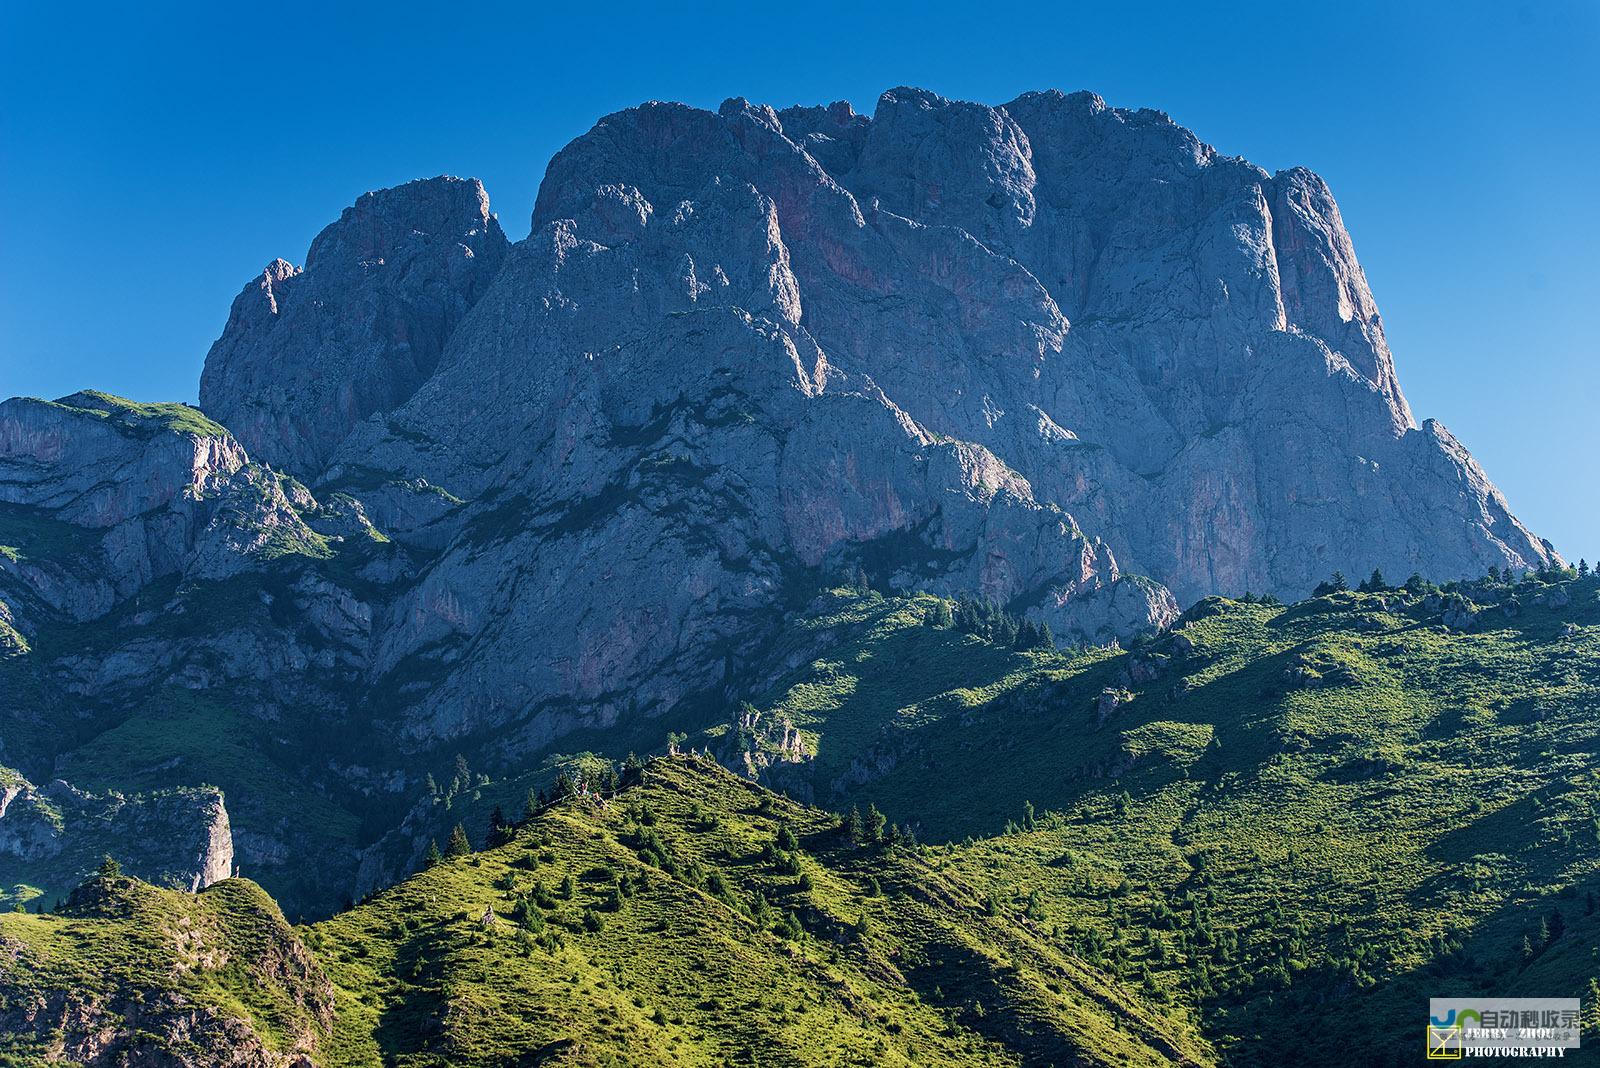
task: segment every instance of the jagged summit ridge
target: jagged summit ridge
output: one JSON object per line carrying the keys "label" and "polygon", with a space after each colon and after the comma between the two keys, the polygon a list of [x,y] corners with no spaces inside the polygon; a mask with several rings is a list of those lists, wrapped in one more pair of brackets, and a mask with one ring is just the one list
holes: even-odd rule
{"label": "jagged summit ridge", "polygon": [[[1050,621],[1058,633],[1099,640],[1170,620],[1178,602],[1241,588],[1300,595],[1336,567],[1450,575],[1549,559],[1466,452],[1436,426],[1417,428],[1400,388],[1374,301],[1328,187],[1307,170],[1270,173],[1217,152],[1159,112],[1114,109],[1092,94],[1029,93],[1001,107],[950,101],[922,89],[891,89],[868,119],[846,105],[781,110],[732,98],[716,112],[656,101],[607,116],[553,158],[538,193],[529,237],[439,285],[436,275],[370,270],[371,251],[424,234],[480,230],[488,208],[476,184],[445,184],[453,210],[439,223],[435,179],[365,198],[315,245],[306,271],[271,286],[377,286],[399,306],[454,309],[430,374],[398,401],[371,390],[347,416],[296,438],[304,404],[278,405],[270,388],[231,401],[226,367],[260,368],[283,380],[317,379],[325,367],[373,364],[374,333],[326,310],[349,295],[320,295],[303,329],[281,313],[264,329],[242,319],[258,298],[247,289],[207,365],[207,401],[246,406],[255,427],[278,427],[278,454],[309,482],[355,487],[379,525],[437,555],[380,629],[374,663],[384,671],[427,649],[466,657],[425,700],[424,736],[527,724],[533,740],[549,737],[539,709],[577,699],[579,721],[623,715],[617,694],[656,709],[731,682],[700,650],[753,650],[793,568],[853,567],[869,558],[889,586],[980,592]],[[386,205],[377,228],[352,222],[366,203]],[[418,482],[464,502],[445,509]]]}
{"label": "jagged summit ridge", "polygon": [[208,354],[200,386],[201,405],[229,425],[258,459],[304,472],[324,466],[331,450],[360,420],[403,403],[435,368],[449,334],[496,274],[508,244],[478,180],[441,177],[364,195],[312,241],[303,270],[277,258],[234,301],[224,333]]}
{"label": "jagged summit ridge", "polygon": [[254,779],[226,784],[242,862],[322,901],[360,859],[342,843],[316,873],[295,864],[339,819],[286,819],[306,797],[410,789],[417,769],[464,752],[476,766],[520,767],[580,729],[661,734],[664,717],[727,709],[773,681],[771,650],[819,591],[840,582],[990,598],[1072,642],[1106,643],[1171,623],[1180,605],[1212,592],[1303,594],[1336,568],[1444,578],[1553,560],[1453,435],[1407,408],[1371,294],[1326,184],[1300,169],[1273,174],[1216,152],[1161,114],[1112,109],[1090,94],[1032,93],[997,108],[897,88],[867,117],[844,104],[779,110],[735,99],[714,111],[658,102],[607,116],[550,161],[526,239],[508,243],[477,181],[438,177],[363,196],[315,240],[301,267],[276,259],[238,296],[204,369],[201,411],[87,394],[0,404],[0,667],[29,687],[0,736],[0,757],[40,778],[64,749],[58,716],[121,723],[133,706],[182,712],[169,738],[209,723],[270,736],[272,752],[308,777],[274,807]]}
{"label": "jagged summit ridge", "polygon": [[[596,184],[630,188],[646,204],[682,202],[715,169],[733,174],[770,194],[806,315],[801,322],[837,367],[862,370],[930,430],[984,443],[1107,540],[1128,567],[1158,576],[1186,598],[1239,586],[1300,593],[1330,568],[1364,556],[1385,567],[1464,573],[1506,558],[1535,564],[1549,552],[1504,510],[1475,464],[1458,472],[1473,502],[1408,532],[1378,510],[1374,535],[1352,531],[1324,544],[1325,524],[1300,522],[1302,505],[1334,498],[1329,480],[1356,498],[1364,460],[1388,460],[1398,486],[1432,463],[1399,387],[1377,309],[1327,185],[1304,168],[1272,175],[1242,160],[1224,157],[1159,112],[1114,110],[1092,94],[1033,93],[1000,108],[946,101],[924,90],[896,89],[884,94],[871,120],[842,105],[778,111],[732,99],[716,114],[659,102],[609,116],[556,156],[541,188],[534,223],[590,219],[584,200]],[[953,323],[943,312],[957,288],[944,285],[907,314],[883,308],[880,297],[916,276],[906,240],[923,249],[942,240],[903,221],[974,242],[947,271],[966,299]],[[1211,527],[1241,527],[1198,468],[1236,472],[1322,435],[1333,455],[1317,465],[1283,464],[1270,485],[1227,487],[1260,529],[1192,544]],[[1436,557],[1432,526],[1441,519],[1473,528],[1450,541],[1478,545],[1472,559]],[[1109,457],[1040,447],[1039,411],[1048,417],[1049,437],[1099,445]],[[1087,490],[1105,503],[1103,521],[1076,511]],[[858,289],[856,305],[829,303],[843,282]],[[898,224],[916,237],[868,245]],[[1001,283],[994,300],[973,289],[979,276]]]}

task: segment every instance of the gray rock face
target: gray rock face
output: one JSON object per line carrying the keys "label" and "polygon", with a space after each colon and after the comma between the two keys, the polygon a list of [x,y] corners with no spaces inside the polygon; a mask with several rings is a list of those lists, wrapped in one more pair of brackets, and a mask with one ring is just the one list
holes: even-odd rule
{"label": "gray rock face", "polygon": [[[141,405],[100,394],[78,394],[56,402],[17,399],[0,404],[0,761],[41,780],[57,773],[134,791],[170,786],[226,788],[233,802],[239,860],[299,906],[343,891],[338,862],[349,829],[305,753],[326,759],[325,735],[349,729],[370,659],[372,600],[411,573],[410,563],[371,524],[359,502],[335,493],[320,502],[296,480],[252,462],[230,433],[183,405]],[[83,860],[92,867],[107,850],[128,861],[123,843],[105,841]],[[166,803],[147,796],[127,811],[151,811]],[[182,841],[182,828],[150,830],[164,841]],[[299,862],[310,851],[323,859],[317,868]],[[137,825],[117,830],[138,843]],[[13,883],[0,857],[0,883]],[[300,773],[286,780],[277,761]]]}
{"label": "gray rock face", "polygon": [[[1448,576],[1478,572],[1507,560],[1531,567],[1549,558],[1549,549],[1517,522],[1469,454],[1436,423],[1416,429],[1397,381],[1377,309],[1331,195],[1322,180],[1301,168],[1274,175],[1216,152],[1157,112],[1113,110],[1092,94],[1031,93],[998,109],[950,102],[917,90],[892,90],[870,122],[843,109],[796,109],[778,114],[783,130],[861,203],[925,225],[971,235],[1026,285],[1042,287],[1041,314],[977,300],[956,328],[929,330],[925,306],[895,314],[863,303],[828,318],[812,299],[806,324],[837,363],[850,351],[898,403],[932,430],[984,443],[1114,549],[1123,565],[1166,583],[1184,603],[1210,593],[1255,589],[1300,596],[1342,561]],[[1017,318],[1034,325],[1046,345],[1020,346],[997,332]],[[959,392],[973,349],[996,354],[981,382]],[[824,282],[801,271],[802,295]]]}
{"label": "gray rock face", "polygon": [[418,476],[467,501],[446,522],[440,558],[392,614],[377,656],[389,668],[427,652],[453,665],[406,730],[421,739],[492,730],[535,745],[579,722],[602,722],[725,684],[717,666],[754,650],[761,619],[795,569],[861,563],[891,586],[978,591],[1049,620],[1058,635],[1099,640],[1170,620],[1178,599],[1249,589],[1299,596],[1336,567],[1451,576],[1497,564],[1536,565],[1553,555],[1514,518],[1469,454],[1437,423],[1416,427],[1399,388],[1375,305],[1327,186],[1305,170],[1272,175],[1214,151],[1158,113],[1114,110],[1092,95],[1030,94],[1001,108],[950,102],[917,90],[891,90],[870,120],[843,106],[782,111],[731,100],[717,113],[655,103],[608,117],[554,158],[539,192],[532,231],[446,346],[438,371],[399,409],[359,426],[335,454],[336,471],[377,467],[395,484]]}
{"label": "gray rock face", "polygon": [[[20,397],[0,403],[0,502],[51,509],[64,521],[95,529],[111,529],[130,519],[200,494],[212,480],[232,474],[248,461],[244,451],[224,429],[204,419],[198,412],[180,405],[141,405],[87,390],[52,402]],[[195,420],[193,431],[174,422],[187,416]]]}
{"label": "gray rock face", "polygon": [[[293,891],[323,901],[355,856],[352,812],[409,787],[440,751],[510,766],[577,729],[628,725],[698,700],[731,708],[761,673],[786,616],[824,584],[863,572],[878,588],[978,594],[1048,624],[1060,640],[1106,642],[1174,621],[1180,601],[1247,590],[1297,598],[1334,570],[1451,577],[1553,561],[1553,551],[1521,525],[1465,448],[1436,422],[1416,423],[1400,390],[1376,306],[1327,185],[1303,169],[1274,174],[1216,152],[1157,112],[1114,110],[1092,94],[1031,93],[998,109],[896,88],[866,118],[845,105],[782,110],[730,100],[717,113],[657,102],[606,117],[549,163],[527,239],[509,246],[477,181],[437,178],[364,196],[313,243],[303,271],[277,260],[238,297],[201,380],[202,405],[232,433],[185,406],[142,406],[97,394],[0,404],[0,689],[81,700],[71,717],[115,722],[155,692],[195,694],[206,715],[242,715],[252,742],[300,773],[289,805],[229,787],[241,858],[270,881],[297,879],[307,836],[327,833],[343,852]],[[53,759],[56,705],[12,698],[0,758]],[[305,799],[356,796],[351,809],[291,820]]]}
{"label": "gray rock face", "polygon": [[318,553],[323,539],[306,525],[302,513],[315,514],[320,506],[302,485],[252,463],[243,448],[226,430],[183,405],[141,405],[101,393],[83,392],[53,402],[19,397],[0,403],[0,522],[31,530],[34,536],[21,552],[0,556],[0,596],[10,588],[76,620],[93,620],[158,579],[176,575],[197,579],[224,579],[286,552]]}
{"label": "gray rock face", "polygon": [[[932,433],[898,406],[870,377],[835,367],[801,324],[800,294],[772,198],[738,179],[712,177],[690,198],[659,211],[632,186],[605,184],[577,205],[583,218],[554,220],[513,251],[498,280],[454,336],[439,371],[402,410],[361,426],[339,450],[337,463],[423,477],[464,499],[457,532],[417,586],[393,609],[377,650],[377,669],[390,671],[423,655],[451,664],[404,729],[418,744],[493,730],[512,749],[541,745],[579,724],[602,724],[738,685],[730,673],[770,637],[795,576],[862,566],[891,586],[980,591],[1048,617],[1058,635],[1103,640],[1172,619],[1177,605],[1159,584],[1123,578],[1114,554],[984,446]],[[849,195],[834,189],[832,210],[854,213]]]}
{"label": "gray rock face", "polygon": [[206,788],[165,791],[132,797],[84,792],[59,779],[39,788],[9,771],[0,768],[0,903],[12,898],[20,884],[63,896],[92,872],[106,854],[114,855],[129,873],[158,884],[194,892],[231,875],[234,853],[228,814],[219,790]]}
{"label": "gray rock face", "polygon": [[208,355],[200,388],[201,405],[227,424],[258,459],[303,475],[320,472],[332,450],[359,420],[403,403],[435,369],[446,340],[498,271],[508,244],[479,181],[440,177],[365,195],[313,241],[303,270],[277,259],[235,299],[225,330]]}

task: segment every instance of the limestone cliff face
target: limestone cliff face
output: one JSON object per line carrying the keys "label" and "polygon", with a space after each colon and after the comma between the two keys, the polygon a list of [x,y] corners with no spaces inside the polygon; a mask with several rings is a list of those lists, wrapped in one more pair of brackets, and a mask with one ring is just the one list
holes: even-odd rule
{"label": "limestone cliff face", "polygon": [[[478,182],[441,177],[363,196],[315,240],[301,269],[277,260],[239,296],[205,364],[199,410],[87,394],[0,403],[0,760],[45,769],[82,739],[154,707],[228,722],[273,771],[228,790],[240,859],[292,901],[324,902],[348,888],[352,826],[442,752],[510,768],[577,729],[628,725],[696,700],[732,706],[762,671],[785,618],[823,583],[863,573],[878,587],[983,595],[1049,624],[1061,641],[1106,642],[1170,623],[1181,604],[1211,593],[1303,595],[1335,569],[1447,578],[1552,561],[1458,440],[1406,406],[1375,303],[1329,189],[1309,171],[1268,172],[1217,152],[1157,112],[1115,110],[1091,94],[1033,93],[997,108],[896,88],[866,117],[843,104],[780,111],[734,99],[715,112],[656,102],[606,117],[550,161],[526,240],[508,244]],[[332,797],[352,807],[298,820],[298,805]],[[170,782],[203,783],[196,759],[173,766]],[[325,863],[297,863],[314,843]]]}
{"label": "limestone cliff face", "polygon": [[229,819],[221,793],[213,788],[178,789],[134,796],[89,793],[59,779],[38,788],[10,771],[0,768],[0,901],[8,900],[20,883],[62,897],[92,872],[106,855],[113,855],[129,873],[150,882],[193,892],[230,876],[235,855]]}
{"label": "limestone cliff face", "polygon": [[[671,316],[732,306],[788,336],[816,394],[874,389],[929,436],[980,445],[1115,554],[1121,567],[1153,576],[1185,599],[1248,587],[1299,595],[1335,567],[1456,575],[1500,564],[1537,566],[1550,550],[1519,523],[1477,466],[1441,429],[1418,428],[1401,392],[1374,300],[1327,185],[1303,168],[1274,175],[1215,151],[1159,113],[1110,108],[1092,94],[1031,93],[997,109],[899,88],[885,94],[870,120],[843,105],[782,111],[731,101],[718,114],[658,103],[610,116],[555,157],[540,191],[534,229],[487,305],[452,341],[441,372],[395,418],[404,435],[388,461],[478,494],[541,458],[526,440],[576,384],[612,374]],[[630,372],[628,389],[666,403],[697,368],[679,358],[665,379]],[[368,426],[341,457],[353,464],[376,447]],[[574,271],[577,259],[627,263],[626,272]]]}
{"label": "limestone cliff face", "polygon": [[202,494],[208,485],[235,472],[248,461],[243,448],[224,430],[192,411],[196,429],[167,431],[179,405],[142,406],[88,390],[52,402],[20,397],[0,403],[0,464],[4,465],[0,486],[0,502],[51,509],[64,521],[103,531]]}
{"label": "limestone cliff face", "polygon": [[[305,885],[288,896],[297,903],[341,890],[336,821],[302,818],[296,801],[322,797],[322,785],[284,777],[264,748],[295,769],[352,715],[370,657],[372,599],[410,573],[410,563],[370,524],[359,502],[334,492],[320,501],[294,479],[254,463],[228,431],[183,405],[141,405],[101,394],[78,394],[53,402],[17,399],[0,404],[0,761],[46,783],[57,775],[126,790],[201,787],[216,805],[209,815],[194,795],[142,794],[134,801],[52,799],[61,783],[17,796],[0,830],[0,894],[21,882],[66,890],[57,880],[91,868],[109,851],[139,874],[186,888],[226,875],[238,832],[239,859],[247,870],[284,888],[286,879]],[[128,851],[178,849],[187,857],[143,869]],[[92,809],[99,814],[76,831],[62,813]],[[35,794],[50,819],[21,820]],[[25,862],[39,868],[30,879],[7,870]],[[224,812],[216,787],[229,789],[234,812]],[[301,863],[307,851],[321,852],[321,867]]]}
{"label": "limestone cliff face", "polygon": [[224,333],[208,355],[200,387],[201,404],[233,430],[259,460],[302,473],[319,471],[334,446],[364,417],[402,404],[434,370],[449,335],[498,271],[507,243],[478,181],[441,177],[363,196],[312,242],[303,271],[280,259],[273,262],[235,299]]}
{"label": "limestone cliff face", "polygon": [[1476,464],[1432,430],[1417,429],[1399,387],[1377,309],[1327,185],[1301,168],[1275,175],[1215,151],[1159,113],[1109,108],[1093,94],[1030,93],[1000,108],[954,102],[915,89],[886,92],[871,120],[842,105],[777,112],[732,101],[716,117],[662,104],[610,117],[556,158],[540,194],[539,217],[584,219],[585,188],[597,182],[628,183],[647,201],[676,202],[710,171],[731,172],[772,193],[804,313],[800,322],[838,368],[865,374],[929,431],[983,444],[1115,551],[1122,566],[1165,582],[1184,600],[1246,588],[1301,595],[1333,567],[1457,575],[1499,564],[1538,565],[1550,550],[1516,521]]}

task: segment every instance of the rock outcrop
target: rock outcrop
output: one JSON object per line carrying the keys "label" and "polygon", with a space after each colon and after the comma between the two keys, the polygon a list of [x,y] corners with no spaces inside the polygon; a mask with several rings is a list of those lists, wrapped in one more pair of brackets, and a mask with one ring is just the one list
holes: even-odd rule
{"label": "rock outcrop", "polygon": [[0,502],[49,509],[64,521],[92,529],[107,530],[179,502],[201,496],[209,485],[235,472],[248,461],[244,451],[225,429],[185,404],[140,404],[95,391],[82,391],[53,402],[15,397],[0,406]]}
{"label": "rock outcrop", "polygon": [[[158,579],[193,571],[195,577],[222,577],[291,546],[310,547],[313,538],[282,489],[292,482],[256,466],[229,432],[185,404],[144,405],[90,390],[52,401],[16,397],[0,404],[0,534],[22,543],[0,559],[0,594],[11,588],[77,620],[95,619]],[[301,508],[315,508],[315,501],[302,489]]]}
{"label": "rock outcrop", "polygon": [[[186,405],[144,405],[86,392],[51,402],[15,398],[0,405],[0,761],[41,782],[58,775],[130,792],[189,786],[227,789],[240,861],[253,874],[272,881],[295,908],[343,891],[339,860],[348,818],[326,799],[333,789],[304,772],[308,761],[324,781],[346,777],[326,766],[327,736],[352,730],[369,659],[373,602],[412,572],[409,560],[372,525],[358,501],[332,492],[320,501],[294,479],[253,462],[230,433]],[[75,872],[124,846],[112,836],[71,862]],[[61,867],[40,853],[40,877],[57,890]],[[308,850],[322,854],[325,864],[310,867],[298,861]],[[161,809],[150,794],[127,814]],[[182,842],[181,831],[154,828],[150,835]],[[30,879],[9,877],[0,863],[5,888]],[[118,831],[138,844],[138,827]],[[300,773],[285,778],[277,760]]]}
{"label": "rock outcrop", "polygon": [[63,896],[97,868],[104,856],[113,855],[129,873],[154,884],[194,892],[230,876],[234,855],[229,817],[220,792],[213,788],[178,789],[131,796],[89,793],[59,779],[38,788],[8,769],[0,769],[0,902],[23,901],[33,892]]}

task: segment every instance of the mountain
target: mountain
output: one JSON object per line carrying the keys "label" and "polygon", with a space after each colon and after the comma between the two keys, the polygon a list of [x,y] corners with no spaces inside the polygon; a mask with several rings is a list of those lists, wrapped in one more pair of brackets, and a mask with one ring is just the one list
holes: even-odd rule
{"label": "mountain", "polygon": [[0,764],[94,794],[209,786],[225,793],[237,867],[269,889],[293,917],[323,915],[412,868],[421,854],[418,807],[459,755],[477,779],[507,780],[562,754],[658,750],[668,732],[707,737],[701,744],[825,801],[890,757],[859,750],[814,782],[789,760],[809,728],[772,714],[744,723],[771,681],[821,655],[817,599],[842,583],[889,595],[978,596],[1073,649],[1157,634],[1203,596],[1249,590],[1297,598],[1337,568],[1446,579],[1560,564],[1552,548],[1523,528],[1465,449],[1437,423],[1415,426],[1344,224],[1324,183],[1301,169],[1274,175],[1216,152],[1157,112],[1115,110],[1091,94],[1032,93],[997,109],[896,88],[868,119],[844,105],[782,110],[731,100],[716,113],[656,102],[607,117],[550,161],[526,239],[509,242],[477,181],[439,177],[365,195],[314,240],[302,269],[278,259],[244,287],[205,363],[199,406],[138,403],[95,392],[0,403]]}
{"label": "mountain", "polygon": [[[833,589],[795,633],[818,654],[772,682],[739,722],[678,743],[699,750],[760,743],[747,724],[787,716],[800,742],[769,749],[846,818],[775,794],[697,754],[668,755],[617,769],[591,757],[568,765],[554,800],[496,833],[490,811],[518,812],[532,779],[489,780],[466,772],[426,801],[425,836],[462,823],[474,844],[325,921],[292,929],[258,886],[230,878],[192,896],[109,874],[90,878],[56,914],[0,916],[0,1054],[33,1065],[53,1049],[87,1063],[249,1063],[299,1066],[671,1063],[1283,1064],[1411,1064],[1420,1056],[1417,1019],[1428,996],[1576,996],[1598,978],[1592,948],[1600,934],[1594,702],[1600,697],[1600,581],[1549,572],[1545,578],[1334,593],[1289,605],[1212,598],[1193,607],[1169,634],[1126,651],[1071,654],[999,644],[986,620],[933,598]],[[1303,1042],[1331,1011],[1356,1023],[1335,1042]],[[874,754],[840,782],[837,772],[863,751]]]}
{"label": "mountain", "polygon": [[1050,623],[1057,635],[1098,642],[1170,622],[1180,603],[1245,588],[1299,597],[1336,567],[1449,577],[1552,562],[1457,441],[1436,422],[1417,427],[1400,390],[1375,305],[1327,185],[1303,169],[1274,175],[1216,152],[1159,113],[1114,110],[1092,95],[1031,94],[996,109],[893,89],[870,120],[841,105],[776,111],[735,99],[716,113],[658,103],[611,115],[555,156],[541,185],[529,237],[506,250],[478,184],[438,178],[367,196],[316,239],[303,272],[278,263],[242,293],[208,359],[200,398],[249,448],[307,483],[355,494],[386,534],[434,554],[375,635],[372,670],[383,674],[410,660],[440,674],[401,728],[418,745],[482,733],[539,745],[574,726],[646,714],[728,686],[770,636],[800,572],[862,568],[889,587],[979,592]]}

